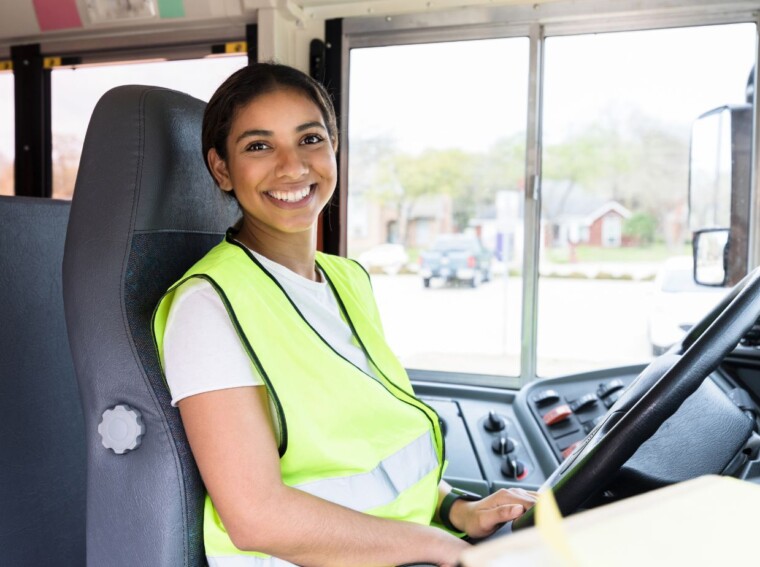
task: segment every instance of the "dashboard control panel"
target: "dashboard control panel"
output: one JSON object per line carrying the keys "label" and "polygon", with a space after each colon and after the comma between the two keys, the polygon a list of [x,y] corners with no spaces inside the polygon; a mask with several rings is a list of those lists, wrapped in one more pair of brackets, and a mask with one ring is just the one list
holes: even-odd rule
{"label": "dashboard control panel", "polygon": [[448,465],[444,473],[444,478],[451,484],[482,495],[486,495],[490,492],[488,483],[484,479],[478,458],[473,448],[469,433],[464,423],[459,405],[455,400],[432,399],[423,397],[422,400],[433,408],[439,416],[445,440],[446,454]]}
{"label": "dashboard control panel", "polygon": [[467,399],[457,400],[423,397],[421,398],[439,414],[445,434],[447,459],[450,461],[443,477],[453,485],[483,494],[505,487],[521,486],[527,489],[535,489],[542,483],[545,477],[538,465],[514,414],[510,404],[490,403]]}
{"label": "dashboard control panel", "polygon": [[[422,381],[415,383],[417,394],[438,413],[445,433],[447,466],[443,477],[452,485],[484,495],[502,488],[520,487],[530,490],[537,490],[558,466],[603,418],[644,367],[633,366],[624,368],[536,381],[524,386],[520,391]],[[760,413],[754,400],[760,389],[751,390],[760,375],[759,366],[742,372],[731,369],[745,379],[741,383],[748,391],[742,400],[736,400],[738,386],[730,375],[714,374],[712,380],[743,411],[757,419]],[[739,477],[756,481],[760,474],[760,434],[755,433],[741,454],[751,451],[750,460]],[[696,438],[702,440],[708,435],[703,431]]]}
{"label": "dashboard control panel", "polygon": [[558,461],[564,460],[574,449],[603,418],[608,410],[617,400],[634,377],[594,380],[576,380],[572,382],[559,383],[555,380],[549,385],[536,384],[531,386],[532,390],[527,396],[528,406]]}

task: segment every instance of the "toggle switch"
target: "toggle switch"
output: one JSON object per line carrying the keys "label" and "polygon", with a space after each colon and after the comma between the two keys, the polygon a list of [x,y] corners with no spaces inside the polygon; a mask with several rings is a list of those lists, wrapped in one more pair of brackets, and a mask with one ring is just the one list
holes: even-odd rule
{"label": "toggle switch", "polygon": [[537,393],[532,397],[532,401],[538,406],[543,406],[551,404],[559,401],[559,395],[557,391],[552,389],[545,389],[547,390],[542,390]]}
{"label": "toggle switch", "polygon": [[591,393],[582,396],[574,401],[569,405],[570,409],[574,412],[582,411],[596,404],[598,399],[595,393]]}
{"label": "toggle switch", "polygon": [[600,383],[596,393],[599,398],[604,398],[613,393],[626,387],[622,380],[618,379],[615,379],[605,383]]}
{"label": "toggle switch", "polygon": [[543,416],[543,420],[546,425],[550,426],[561,422],[568,418],[572,413],[571,408],[566,404],[557,407],[548,412]]}

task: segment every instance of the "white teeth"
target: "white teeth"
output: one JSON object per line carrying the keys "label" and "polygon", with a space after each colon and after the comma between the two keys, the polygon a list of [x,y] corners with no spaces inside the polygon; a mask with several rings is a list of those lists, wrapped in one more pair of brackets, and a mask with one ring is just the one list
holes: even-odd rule
{"label": "white teeth", "polygon": [[287,202],[297,202],[305,198],[310,192],[312,186],[308,186],[300,190],[284,192],[286,191],[271,191],[267,193],[275,199]]}

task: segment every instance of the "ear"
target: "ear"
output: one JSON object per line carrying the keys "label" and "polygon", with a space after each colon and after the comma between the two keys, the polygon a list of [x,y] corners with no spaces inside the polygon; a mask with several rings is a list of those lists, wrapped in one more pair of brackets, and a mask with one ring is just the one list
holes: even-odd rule
{"label": "ear", "polygon": [[332,144],[334,152],[336,155],[338,152],[339,144],[337,134],[333,140],[332,139]]}
{"label": "ear", "polygon": [[214,148],[208,150],[207,159],[210,169],[218,186],[225,191],[231,191],[233,187],[226,162],[222,159]]}

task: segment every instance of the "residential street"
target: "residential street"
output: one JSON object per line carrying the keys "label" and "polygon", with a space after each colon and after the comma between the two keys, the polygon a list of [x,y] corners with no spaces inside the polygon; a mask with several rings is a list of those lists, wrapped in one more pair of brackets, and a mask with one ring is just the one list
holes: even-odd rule
{"label": "residential street", "polygon": [[[498,278],[475,289],[435,285],[425,290],[418,276],[410,275],[374,275],[372,280],[388,340],[406,367],[514,375],[518,374],[522,291],[520,278]],[[547,278],[540,281],[538,329],[539,374],[547,376],[641,362],[652,358],[646,333],[652,282]]]}

